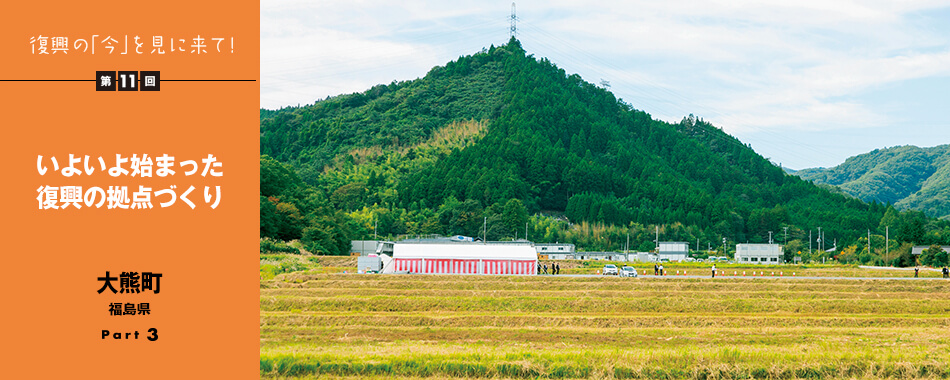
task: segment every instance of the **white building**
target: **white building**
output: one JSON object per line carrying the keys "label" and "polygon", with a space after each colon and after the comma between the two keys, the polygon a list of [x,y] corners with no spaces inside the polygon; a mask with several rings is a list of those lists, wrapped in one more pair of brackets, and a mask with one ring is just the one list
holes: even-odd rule
{"label": "white building", "polygon": [[351,242],[351,248],[350,253],[353,255],[366,256],[372,254],[392,254],[393,246],[393,242],[376,240],[355,240]]}
{"label": "white building", "polygon": [[779,264],[784,262],[783,257],[783,248],[777,244],[738,244],[736,247],[735,262],[743,264]]}
{"label": "white building", "polygon": [[541,243],[537,243],[534,245],[537,255],[546,255],[549,260],[561,260],[574,259],[575,248],[575,244],[561,244]]}
{"label": "white building", "polygon": [[628,254],[628,261],[651,262],[659,262],[660,260],[656,253],[648,252],[632,252]]}
{"label": "white building", "polygon": [[665,259],[669,261],[676,261],[685,262],[688,256],[688,243],[682,242],[659,242],[657,249],[657,260],[663,261]]}
{"label": "white building", "polygon": [[574,258],[581,260],[594,260],[617,261],[627,261],[627,254],[622,253],[618,252],[578,252],[574,254]]}
{"label": "white building", "polygon": [[537,253],[529,242],[489,242],[418,241],[414,242],[395,242],[393,249],[393,259],[382,272],[387,273],[446,274],[482,274],[505,275],[536,275],[538,262]]}

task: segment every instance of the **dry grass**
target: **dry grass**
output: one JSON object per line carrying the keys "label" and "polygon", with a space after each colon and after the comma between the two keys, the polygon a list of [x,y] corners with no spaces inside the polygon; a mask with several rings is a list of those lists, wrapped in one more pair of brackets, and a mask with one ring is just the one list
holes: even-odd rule
{"label": "dry grass", "polygon": [[346,154],[336,158],[333,167],[340,168],[343,157],[351,156],[356,164],[362,164],[373,160],[390,152],[396,152],[403,155],[412,150],[440,149],[445,150],[465,147],[472,144],[485,135],[487,129],[488,121],[465,120],[456,121],[435,130],[426,141],[414,145],[385,147],[377,145],[368,147],[353,148]]}
{"label": "dry grass", "polygon": [[289,273],[261,284],[261,376],[271,378],[635,378],[741,379],[842,378],[950,378],[950,281],[757,279],[651,279],[474,276],[340,275]]}

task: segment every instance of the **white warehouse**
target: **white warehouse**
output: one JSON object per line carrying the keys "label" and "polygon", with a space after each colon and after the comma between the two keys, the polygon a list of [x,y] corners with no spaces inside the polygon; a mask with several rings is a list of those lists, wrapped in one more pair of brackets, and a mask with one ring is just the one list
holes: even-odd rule
{"label": "white warehouse", "polygon": [[738,244],[736,247],[735,262],[745,264],[779,264],[784,262],[783,257],[784,254],[782,246],[777,244]]}
{"label": "white warehouse", "polygon": [[393,249],[393,258],[390,264],[384,269],[384,273],[449,274],[531,275],[537,275],[537,254],[531,243],[505,242],[455,242],[438,241],[434,242],[395,242]]}
{"label": "white warehouse", "polygon": [[669,261],[676,261],[685,262],[688,256],[688,243],[682,242],[659,242],[657,246],[657,259],[661,261],[665,259]]}

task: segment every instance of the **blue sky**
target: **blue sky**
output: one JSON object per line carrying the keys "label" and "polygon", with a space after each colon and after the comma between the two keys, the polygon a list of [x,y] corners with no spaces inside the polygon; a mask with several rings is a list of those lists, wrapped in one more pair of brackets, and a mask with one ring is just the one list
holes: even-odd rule
{"label": "blue sky", "polygon": [[[517,1],[518,36],[528,53],[547,58],[570,73],[577,73],[594,84],[606,79],[615,95],[659,119],[676,122],[690,113],[707,120],[746,143],[777,164],[796,169],[837,166],[848,157],[876,149],[904,145],[932,146],[950,143],[950,119],[944,114],[950,107],[950,1],[739,1],[553,1]],[[319,98],[364,90],[376,84],[422,77],[433,67],[508,41],[511,1],[347,1],[269,0],[261,2],[261,108],[311,104]]]}

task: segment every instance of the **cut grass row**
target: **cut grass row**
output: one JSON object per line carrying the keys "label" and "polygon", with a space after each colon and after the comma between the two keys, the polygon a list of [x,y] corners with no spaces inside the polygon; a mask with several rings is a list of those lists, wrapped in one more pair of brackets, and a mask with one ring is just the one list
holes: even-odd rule
{"label": "cut grass row", "polygon": [[693,329],[736,328],[740,329],[789,327],[812,328],[887,328],[904,333],[911,328],[920,328],[929,330],[950,329],[950,316],[915,315],[901,316],[882,314],[854,315],[833,314],[824,316],[787,314],[717,314],[709,315],[699,314],[629,313],[592,315],[579,313],[575,314],[504,313],[492,312],[464,313],[424,312],[408,313],[398,312],[386,313],[355,312],[351,313],[333,312],[293,312],[263,311],[260,318],[262,329],[288,328],[292,331],[302,331],[307,328],[339,328],[371,326],[387,328],[411,327],[426,328],[490,328],[494,327],[515,328],[561,328],[566,329],[579,327],[612,329],[689,328]]}
{"label": "cut grass row", "polygon": [[580,277],[552,276],[472,276],[450,275],[330,275],[307,272],[287,273],[278,281],[264,281],[261,288],[302,288],[406,289],[417,290],[437,289],[444,290],[493,290],[548,291],[595,289],[612,290],[642,289],[647,290],[694,290],[706,292],[737,291],[761,291],[774,290],[804,293],[826,291],[855,291],[872,290],[877,293],[898,292],[939,292],[950,293],[950,280],[933,279],[916,281],[880,279],[859,279],[836,281],[822,279],[780,278],[713,278],[667,277],[619,278],[612,276]]}
{"label": "cut grass row", "polygon": [[728,364],[697,366],[690,368],[671,368],[664,366],[618,366],[610,368],[587,364],[568,365],[558,364],[527,364],[523,362],[500,362],[492,364],[450,361],[439,358],[413,359],[395,359],[384,362],[370,363],[338,360],[322,361],[317,359],[292,356],[262,357],[260,368],[262,376],[312,378],[324,378],[328,376],[349,376],[361,378],[378,376],[382,378],[404,377],[465,378],[522,378],[526,379],[549,378],[677,379],[798,379],[847,378],[947,378],[950,374],[939,362],[917,365],[905,362],[881,365],[872,362],[856,361],[815,365],[770,365],[754,367]]}
{"label": "cut grass row", "polygon": [[940,347],[944,339],[928,328],[907,328],[899,334],[879,328],[872,328],[842,336],[837,328],[759,328],[755,331],[732,328],[712,328],[702,329],[670,327],[666,328],[644,328],[636,327],[611,329],[578,327],[536,328],[484,327],[478,328],[400,327],[349,326],[342,328],[316,327],[298,330],[281,327],[265,327],[267,335],[275,339],[295,339],[299,346],[319,346],[326,342],[341,340],[360,344],[415,341],[422,342],[455,342],[462,341],[484,346],[494,346],[507,344],[511,342],[530,342],[535,345],[583,346],[588,341],[595,340],[598,346],[618,349],[633,346],[638,350],[648,350],[702,347],[711,341],[719,345],[743,348],[743,352],[752,351],[758,346],[767,346],[789,348],[797,352],[812,345],[810,339],[817,336],[827,336],[826,347],[849,351],[884,350],[888,347],[913,350],[923,352],[933,352],[931,347]]}
{"label": "cut grass row", "polygon": [[272,296],[262,292],[260,307],[261,311],[317,311],[330,310],[376,312],[413,312],[430,311],[463,312],[479,311],[561,313],[641,313],[648,312],[671,313],[760,313],[847,314],[907,314],[950,315],[950,302],[921,299],[787,299],[715,298],[666,296],[662,297],[601,298],[595,297],[508,297],[490,296],[456,297],[451,298],[430,296],[406,297],[379,296],[352,298],[332,297]]}
{"label": "cut grass row", "polygon": [[[589,289],[551,290],[518,290],[506,289],[498,290],[484,289],[460,290],[439,288],[431,289],[387,289],[341,288],[309,286],[305,288],[289,288],[267,289],[263,292],[268,296],[278,297],[283,296],[319,298],[340,297],[490,297],[498,298],[519,297],[541,298],[546,297],[619,299],[628,298],[663,298],[670,295],[670,291],[661,289],[643,289],[636,287],[606,290],[597,288]],[[722,290],[714,291],[693,289],[691,290],[676,290],[677,296],[684,298],[725,299],[783,299],[788,300],[797,299],[832,300],[845,298],[852,299],[885,300],[889,299],[920,300],[946,300],[947,293],[908,291],[894,291],[883,293],[869,292],[859,289],[831,290],[806,294],[773,289],[753,290]]]}
{"label": "cut grass row", "polygon": [[[293,352],[268,352],[261,355],[261,374],[266,377],[326,375],[347,376],[371,376],[375,375],[433,377],[582,378],[733,378],[852,378],[856,377],[899,378],[947,378],[950,374],[946,367],[946,360],[909,352],[912,347],[877,350],[846,350],[842,353],[830,353],[841,346],[794,346],[784,350],[774,350],[760,346],[740,345],[731,348],[697,347],[643,350],[635,348],[625,350],[590,347],[565,346],[556,348],[537,346],[499,348],[471,345],[467,353],[459,353],[460,345],[431,343],[425,348],[417,342],[404,341],[394,344],[350,345],[351,350],[328,350],[312,352],[295,346]],[[821,352],[817,356],[804,351]]]}

